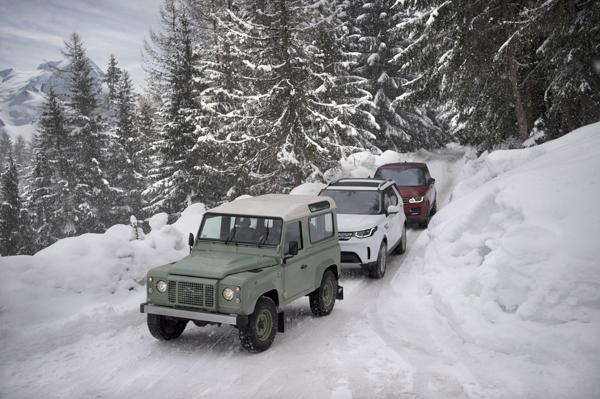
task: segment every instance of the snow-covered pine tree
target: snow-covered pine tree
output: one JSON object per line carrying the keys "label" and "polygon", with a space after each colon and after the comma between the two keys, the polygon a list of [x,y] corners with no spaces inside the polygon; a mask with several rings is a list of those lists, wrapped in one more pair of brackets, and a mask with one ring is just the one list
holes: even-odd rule
{"label": "snow-covered pine tree", "polygon": [[186,0],[187,9],[192,17],[197,65],[197,76],[194,91],[194,98],[199,105],[195,118],[197,141],[194,151],[199,163],[194,170],[203,178],[199,189],[199,195],[206,204],[215,204],[226,198],[231,199],[247,191],[251,183],[247,176],[257,140],[248,133],[247,120],[244,113],[244,104],[252,99],[253,94],[247,76],[240,74],[241,61],[247,58],[243,44],[244,37],[238,34],[238,22],[232,13],[239,8],[232,0],[216,0],[208,2],[200,2]]}
{"label": "snow-covered pine tree", "polygon": [[12,156],[12,145],[13,147],[12,141],[8,133],[3,130],[0,133],[0,173],[2,173],[7,162],[10,156]]}
{"label": "snow-covered pine tree", "polygon": [[117,85],[114,107],[116,123],[114,130],[116,141],[111,151],[111,162],[110,166],[113,186],[121,193],[118,202],[114,204],[113,212],[116,219],[122,221],[126,220],[132,215],[141,216],[142,203],[141,192],[144,187],[144,179],[143,175],[145,165],[140,157],[145,144],[141,138],[135,124],[135,100],[133,90],[133,84],[127,71],[122,69],[120,79]]}
{"label": "snow-covered pine tree", "polygon": [[444,131],[431,110],[419,106],[410,100],[410,90],[406,88],[407,83],[419,77],[406,71],[392,61],[400,46],[412,40],[411,36],[400,34],[396,28],[401,16],[401,2],[394,0],[345,0],[343,4],[349,32],[344,43],[348,50],[359,54],[358,63],[353,71],[368,80],[368,89],[373,97],[372,104],[365,104],[365,109],[371,113],[379,129],[373,131],[377,134],[377,143],[380,148],[385,149],[413,150],[421,147],[432,148],[438,147],[447,141]]}
{"label": "snow-covered pine tree", "polygon": [[4,172],[0,178],[0,256],[9,256],[18,254],[21,247],[20,223],[21,201],[19,194],[18,177],[16,166],[13,161],[12,156],[9,156]]}
{"label": "snow-covered pine tree", "polygon": [[600,3],[581,0],[571,2],[559,0],[508,3],[498,0],[483,2],[470,1],[460,2],[407,0],[398,4],[404,9],[404,17],[398,28],[412,37],[411,42],[402,47],[394,59],[397,64],[420,77],[406,85],[421,100],[434,103],[452,112],[452,131],[461,141],[489,148],[509,140],[519,143],[526,139],[534,125],[545,130],[550,137],[565,133],[581,125],[598,119],[600,78],[594,70],[593,58],[598,51]]}
{"label": "snow-covered pine tree", "polygon": [[161,153],[160,165],[151,171],[151,178],[155,181],[149,189],[145,190],[144,194],[148,199],[152,210],[160,209],[173,213],[182,210],[193,201],[198,199],[199,188],[202,183],[202,178],[194,169],[199,162],[193,149],[197,141],[196,127],[193,119],[198,111],[198,106],[194,100],[194,89],[196,73],[191,28],[185,11],[177,9],[174,2],[167,1],[161,12],[163,32],[151,36],[155,46],[147,53],[153,60],[153,75],[161,80],[156,85],[161,88],[159,114],[159,140],[155,143]]}
{"label": "snow-covered pine tree", "polygon": [[112,222],[110,215],[112,206],[111,202],[117,194],[112,188],[106,177],[104,157],[104,152],[108,147],[106,143],[107,137],[102,131],[102,122],[98,112],[98,86],[91,74],[91,66],[82,42],[78,34],[74,32],[65,44],[65,48],[63,52],[69,63],[68,79],[69,83],[68,108],[67,118],[68,128],[71,132],[74,158],[72,160],[73,175],[77,178],[73,189],[74,201],[77,206],[76,226],[78,232],[99,232]]}
{"label": "snow-covered pine tree", "polygon": [[300,0],[279,0],[263,2],[251,2],[239,13],[238,24],[239,35],[244,37],[242,51],[244,55],[239,66],[241,75],[251,79],[252,100],[245,103],[246,126],[252,136],[259,140],[253,154],[250,175],[254,182],[251,192],[270,192],[293,187],[308,179],[322,179],[322,172],[331,167],[342,157],[362,147],[369,138],[369,133],[352,125],[356,121],[351,115],[365,97],[359,90],[360,81],[343,75],[339,77],[332,71],[343,62],[343,53],[324,54],[323,47],[329,46],[336,34],[328,32],[335,29],[333,13],[323,2]]}
{"label": "snow-covered pine tree", "polygon": [[[519,12],[518,29],[512,39],[522,45],[523,41],[532,40],[536,45],[529,50],[535,55],[533,69],[524,76],[520,85],[526,88],[525,95],[531,97],[530,107],[535,107],[534,102],[544,103],[538,113],[532,113],[531,117],[534,127],[542,129],[545,133],[545,138],[550,139],[563,135],[581,126],[600,120],[600,2],[584,0],[568,1],[538,1],[533,8],[524,8]],[[534,84],[541,80],[544,84]]]}
{"label": "snow-covered pine tree", "polygon": [[26,171],[29,166],[31,162],[31,155],[27,144],[21,135],[19,135],[16,140],[13,146],[13,155],[16,167],[17,167],[19,178],[22,181],[26,174]]}
{"label": "snow-covered pine tree", "polygon": [[138,96],[136,107],[135,127],[138,136],[142,144],[137,153],[136,156],[142,165],[143,175],[145,182],[146,187],[148,183],[147,171],[158,165],[159,154],[154,145],[158,138],[155,121],[156,109],[150,98],[146,96]]}
{"label": "snow-covered pine tree", "polygon": [[47,96],[43,111],[39,121],[38,132],[33,141],[33,165],[31,169],[30,183],[27,200],[36,233],[32,240],[34,248],[38,250],[47,246],[64,237],[74,235],[76,231],[76,223],[77,211],[72,192],[75,182],[71,165],[74,158],[71,138],[65,128],[65,119],[63,106],[54,92],[50,91]]}
{"label": "snow-covered pine tree", "polygon": [[118,85],[121,75],[121,68],[118,67],[118,63],[115,55],[111,53],[109,56],[108,64],[104,80],[108,90],[106,98],[106,104],[108,109],[112,110],[113,106],[117,99],[118,93],[117,94],[118,89],[117,85]]}

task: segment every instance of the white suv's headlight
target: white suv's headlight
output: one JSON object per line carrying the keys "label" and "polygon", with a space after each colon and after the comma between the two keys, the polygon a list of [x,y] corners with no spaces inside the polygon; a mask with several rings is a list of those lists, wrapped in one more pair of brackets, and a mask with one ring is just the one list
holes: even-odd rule
{"label": "white suv's headlight", "polygon": [[156,289],[161,293],[163,293],[167,291],[167,283],[163,280],[158,280],[156,284]]}
{"label": "white suv's headlight", "polygon": [[424,198],[423,196],[416,196],[409,199],[409,203],[419,203],[423,202]]}
{"label": "white suv's headlight", "polygon": [[355,232],[354,234],[356,238],[361,238],[359,239],[371,237],[377,230],[377,226],[372,228],[360,231]]}

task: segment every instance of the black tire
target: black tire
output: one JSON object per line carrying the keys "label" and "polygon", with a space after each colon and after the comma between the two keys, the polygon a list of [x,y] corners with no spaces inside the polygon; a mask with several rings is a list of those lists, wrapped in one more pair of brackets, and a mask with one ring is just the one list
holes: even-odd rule
{"label": "black tire", "polygon": [[430,212],[430,216],[432,216],[436,214],[437,212],[437,198],[434,202],[433,206]]}
{"label": "black tire", "polygon": [[324,274],[319,288],[309,294],[309,302],[312,313],[316,316],[324,316],[330,314],[334,307],[337,295],[338,283],[337,279],[332,271],[328,270]]}
{"label": "black tire", "polygon": [[147,314],[147,324],[150,332],[153,337],[159,340],[164,340],[166,341],[178,338],[182,334],[186,327],[188,321],[187,320],[171,318],[165,316],[152,314]]}
{"label": "black tire", "polygon": [[369,270],[369,277],[376,279],[382,278],[385,274],[386,269],[387,265],[387,244],[383,241],[380,247],[376,264]]}
{"label": "black tire", "polygon": [[253,314],[249,316],[247,325],[243,327],[239,328],[239,337],[243,348],[251,352],[256,353],[261,352],[269,348],[273,343],[278,327],[278,320],[277,307],[272,299],[264,296],[258,300]]}
{"label": "black tire", "polygon": [[428,207],[428,213],[426,217],[426,219],[419,223],[419,227],[422,228],[427,228],[431,217],[432,215],[431,211]]}
{"label": "black tire", "polygon": [[394,253],[397,254],[401,254],[405,253],[407,246],[407,238],[406,234],[407,234],[406,224],[404,224],[402,233],[402,237],[399,244],[396,247]]}

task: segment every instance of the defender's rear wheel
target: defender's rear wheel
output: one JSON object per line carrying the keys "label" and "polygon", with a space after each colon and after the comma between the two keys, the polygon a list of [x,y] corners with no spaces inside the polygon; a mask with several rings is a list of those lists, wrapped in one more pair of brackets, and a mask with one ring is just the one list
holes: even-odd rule
{"label": "defender's rear wheel", "polygon": [[385,273],[386,269],[387,257],[387,246],[385,242],[382,242],[379,252],[376,264],[371,269],[369,272],[369,277],[379,279],[383,277]]}
{"label": "defender's rear wheel", "polygon": [[402,233],[402,237],[394,252],[397,254],[401,254],[405,253],[407,246],[407,235],[406,237],[407,232],[406,228],[406,224],[404,224]]}
{"label": "defender's rear wheel", "polygon": [[169,318],[165,316],[152,314],[147,314],[147,325],[152,336],[159,340],[169,340],[178,338],[183,332],[187,324],[187,320]]}
{"label": "defender's rear wheel", "polygon": [[239,328],[239,336],[242,346],[247,350],[251,352],[262,352],[270,347],[274,340],[278,325],[277,308],[273,300],[267,297],[260,297],[257,303],[253,314],[249,316],[247,325]]}
{"label": "defender's rear wheel", "polygon": [[330,314],[334,307],[338,288],[337,279],[332,271],[329,270],[324,273],[320,287],[311,293],[309,295],[309,302],[312,313],[316,316],[324,316]]}

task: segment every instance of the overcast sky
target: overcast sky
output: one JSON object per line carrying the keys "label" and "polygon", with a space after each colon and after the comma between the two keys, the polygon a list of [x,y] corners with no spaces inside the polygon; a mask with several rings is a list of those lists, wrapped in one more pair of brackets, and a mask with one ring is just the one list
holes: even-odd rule
{"label": "overcast sky", "polygon": [[144,38],[148,36],[149,28],[157,27],[161,0],[0,0],[0,70],[10,67],[22,70],[33,70],[43,62],[62,59],[61,51],[65,39],[73,32],[79,33],[87,49],[88,55],[101,69],[105,70],[109,54],[114,53],[122,67],[128,70],[137,85],[143,84],[144,78],[141,53]]}

